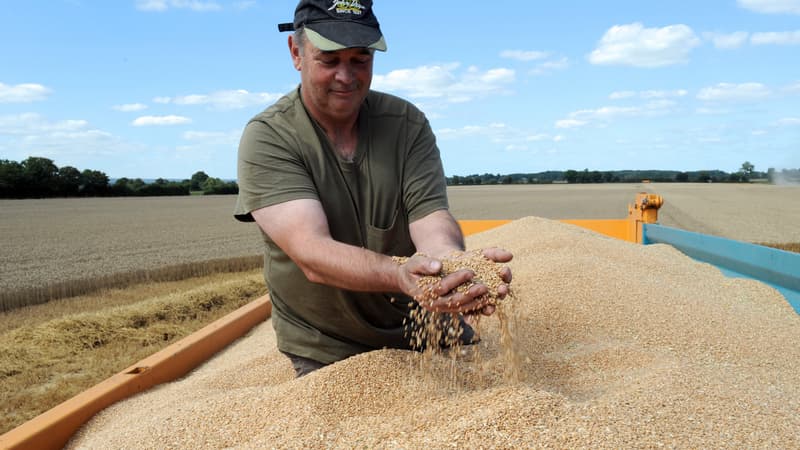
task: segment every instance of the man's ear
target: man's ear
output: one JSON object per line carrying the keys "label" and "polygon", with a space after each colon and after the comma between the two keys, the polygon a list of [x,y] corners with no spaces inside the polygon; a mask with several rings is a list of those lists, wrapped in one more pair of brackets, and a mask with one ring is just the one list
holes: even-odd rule
{"label": "man's ear", "polygon": [[300,71],[301,67],[301,52],[300,48],[294,40],[294,35],[290,34],[288,37],[288,45],[293,64],[296,70]]}

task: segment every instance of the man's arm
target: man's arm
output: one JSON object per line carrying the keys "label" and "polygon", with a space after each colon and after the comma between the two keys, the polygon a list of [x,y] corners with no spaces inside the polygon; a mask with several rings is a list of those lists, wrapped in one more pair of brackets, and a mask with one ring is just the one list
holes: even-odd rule
{"label": "man's arm", "polygon": [[[422,295],[417,283],[421,276],[438,274],[441,269],[441,262],[437,259],[419,256],[412,257],[405,264],[399,265],[388,256],[334,240],[329,233],[328,222],[321,205],[317,200],[300,199],[277,204],[252,211],[252,215],[262,229],[298,266],[310,281],[352,291],[389,292],[401,292],[412,297]],[[439,289],[443,296],[426,307],[436,311],[453,312],[478,309],[481,305],[475,298],[486,293],[486,286],[476,284],[467,294],[454,291],[456,287],[468,281],[474,275],[469,271],[461,271],[442,280]],[[415,232],[430,231],[435,235],[442,236],[433,225],[441,217],[433,216],[429,222],[416,223]],[[438,252],[460,249],[450,244],[437,246],[433,239],[424,247]],[[456,236],[459,243],[461,234],[457,223],[453,221],[456,228],[444,228],[455,234],[448,234],[450,240]],[[423,242],[428,242],[426,238],[418,238]]]}
{"label": "man's arm", "polygon": [[465,250],[463,234],[458,223],[448,210],[437,210],[420,219],[413,222],[409,225],[409,229],[412,240],[418,252],[434,258],[441,259],[449,255],[455,251],[461,251]]}
{"label": "man's arm", "polygon": [[330,235],[327,218],[319,201],[311,199],[300,199],[277,204],[252,211],[252,215],[262,229],[298,266],[310,281],[349,290],[360,291],[395,292],[399,290],[400,284],[397,267],[390,257],[358,247],[336,241]]}

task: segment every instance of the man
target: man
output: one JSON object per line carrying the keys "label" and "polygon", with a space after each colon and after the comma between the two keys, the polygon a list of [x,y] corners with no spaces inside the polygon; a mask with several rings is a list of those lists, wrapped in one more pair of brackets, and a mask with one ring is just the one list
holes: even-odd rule
{"label": "man", "polygon": [[[265,276],[270,292],[278,348],[291,359],[298,376],[358,353],[381,348],[411,348],[406,325],[414,297],[422,294],[416,282],[421,276],[438,274],[442,258],[465,248],[460,228],[448,210],[445,179],[435,139],[425,116],[411,104],[391,95],[370,91],[374,51],[387,49],[370,1],[300,0],[295,12],[294,23],[278,25],[281,31],[295,31],[287,40],[293,65],[300,72],[301,86],[249,121],[240,142],[238,168],[240,190],[235,215],[238,220],[258,222],[265,244]],[[462,294],[454,289],[474,277],[472,272],[464,269],[443,279],[435,293],[441,297],[424,306],[431,311],[451,313],[463,322],[462,313],[490,315],[495,309],[480,298],[489,288],[478,283]],[[483,254],[498,262],[508,262],[513,256],[502,249],[486,249]],[[473,339],[472,330],[465,322],[463,340],[468,343]],[[414,256],[400,266],[391,256]],[[511,281],[510,269],[504,267],[502,275],[506,284]],[[502,296],[508,293],[507,284],[497,289]]]}

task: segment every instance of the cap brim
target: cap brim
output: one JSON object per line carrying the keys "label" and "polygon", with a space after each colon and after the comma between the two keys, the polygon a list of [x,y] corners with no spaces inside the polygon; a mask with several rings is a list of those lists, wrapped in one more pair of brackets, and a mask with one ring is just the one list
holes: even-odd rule
{"label": "cap brim", "polygon": [[387,51],[386,43],[380,31],[374,27],[366,26],[357,23],[336,21],[337,22],[320,22],[306,25],[305,28],[306,35],[311,43],[316,47],[324,51],[334,51],[349,48],[369,48],[381,51]]}

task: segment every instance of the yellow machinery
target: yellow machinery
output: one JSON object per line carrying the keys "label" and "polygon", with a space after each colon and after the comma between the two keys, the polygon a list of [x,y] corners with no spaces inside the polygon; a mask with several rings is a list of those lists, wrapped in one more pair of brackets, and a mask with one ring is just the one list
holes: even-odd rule
{"label": "yellow machinery", "polygon": [[[634,203],[628,206],[628,217],[623,219],[565,219],[560,222],[581,226],[604,235],[631,242],[643,243],[642,225],[646,223],[656,223],[658,209],[664,204],[661,196],[654,194],[641,192],[637,194]],[[461,220],[459,222],[465,235],[477,233],[509,223],[512,220]]]}

